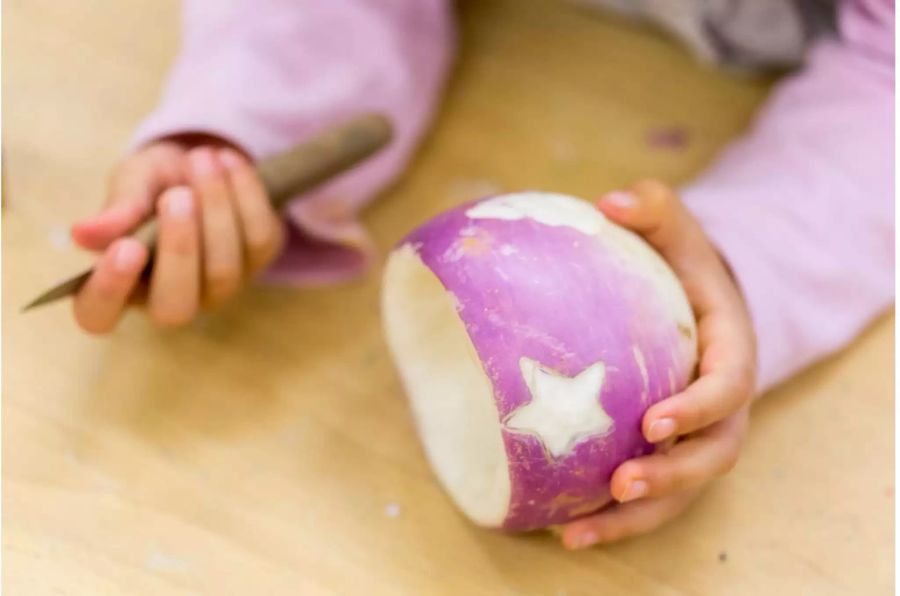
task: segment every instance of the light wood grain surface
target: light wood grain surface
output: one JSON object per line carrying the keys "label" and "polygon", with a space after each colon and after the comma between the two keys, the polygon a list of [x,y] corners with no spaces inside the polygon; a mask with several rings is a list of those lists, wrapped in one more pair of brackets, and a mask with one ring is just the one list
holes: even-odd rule
{"label": "light wood grain surface", "polygon": [[[893,317],[879,320],[851,349],[765,397],[757,408],[743,458],[730,476],[713,487],[685,516],[654,535],[587,552],[566,553],[550,535],[506,536],[473,528],[454,511],[427,468],[382,337],[377,309],[379,272],[346,287],[303,292],[259,288],[186,330],[163,333],[133,314],[113,337],[98,340],[77,332],[66,304],[22,316],[17,308],[36,291],[89,259],[66,244],[66,225],[99,206],[106,173],[139,119],[152,107],[178,42],[177,4],[172,0],[10,1],[4,5],[5,201],[3,228],[3,594],[16,595],[67,594],[710,594],[887,594],[893,586]],[[447,207],[492,189],[543,188],[590,196],[650,173],[678,184],[699,171],[725,142],[745,127],[768,86],[699,67],[674,44],[640,28],[549,1],[483,0],[465,4],[462,16],[463,53],[434,130],[407,175],[365,216],[380,246],[386,249],[411,227]],[[682,151],[648,147],[646,134],[668,124],[687,129],[690,141]]]}

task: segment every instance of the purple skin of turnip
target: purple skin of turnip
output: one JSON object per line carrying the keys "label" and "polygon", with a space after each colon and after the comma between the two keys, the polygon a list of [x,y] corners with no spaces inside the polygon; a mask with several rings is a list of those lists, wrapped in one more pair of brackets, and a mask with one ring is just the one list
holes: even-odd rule
{"label": "purple skin of turnip", "polygon": [[683,289],[664,260],[638,236],[614,224],[585,201],[554,193],[526,192],[485,198],[442,213],[410,234],[390,256],[385,273],[383,307],[388,343],[408,394],[422,442],[434,472],[459,508],[476,524],[511,531],[533,530],[565,522],[599,509],[610,502],[609,478],[621,463],[654,450],[641,434],[641,418],[649,406],[683,389],[693,377],[697,356],[695,321]]}

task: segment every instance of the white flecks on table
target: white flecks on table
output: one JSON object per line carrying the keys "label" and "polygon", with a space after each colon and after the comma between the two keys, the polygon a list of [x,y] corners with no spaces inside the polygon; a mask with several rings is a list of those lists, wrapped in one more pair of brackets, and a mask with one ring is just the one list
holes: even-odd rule
{"label": "white flecks on table", "polygon": [[67,227],[60,225],[55,225],[50,228],[48,236],[50,244],[54,249],[61,250],[67,250],[72,248],[73,244]]}
{"label": "white flecks on table", "polygon": [[188,569],[188,564],[186,560],[163,552],[154,548],[148,556],[145,564],[147,568],[155,572],[168,573],[185,573]]}

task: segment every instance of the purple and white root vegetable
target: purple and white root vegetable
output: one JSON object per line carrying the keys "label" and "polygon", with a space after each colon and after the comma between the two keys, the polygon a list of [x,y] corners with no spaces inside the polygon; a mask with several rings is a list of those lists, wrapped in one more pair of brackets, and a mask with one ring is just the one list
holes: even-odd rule
{"label": "purple and white root vegetable", "polygon": [[649,406],[683,389],[693,376],[697,358],[696,324],[684,290],[664,260],[643,239],[611,222],[587,202],[557,193],[527,192],[485,198],[445,212],[414,231],[392,252],[386,267],[383,291],[383,314],[388,343],[407,392],[425,452],[439,480],[459,508],[477,525],[513,531],[530,530],[561,523],[594,511],[610,502],[609,479],[618,464],[654,449],[641,435],[641,418]]}

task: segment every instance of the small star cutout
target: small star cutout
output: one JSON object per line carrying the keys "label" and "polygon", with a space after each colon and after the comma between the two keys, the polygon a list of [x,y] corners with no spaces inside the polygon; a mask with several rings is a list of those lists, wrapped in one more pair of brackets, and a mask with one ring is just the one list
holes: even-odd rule
{"label": "small star cutout", "polygon": [[557,458],[569,452],[578,442],[587,437],[606,434],[612,427],[613,421],[602,407],[599,397],[605,380],[605,366],[602,361],[591,365],[574,377],[567,377],[545,367],[536,361],[523,356],[519,362],[521,372],[532,397],[530,402],[518,408],[507,417],[504,425],[510,430],[528,433],[538,437],[550,453]]}

